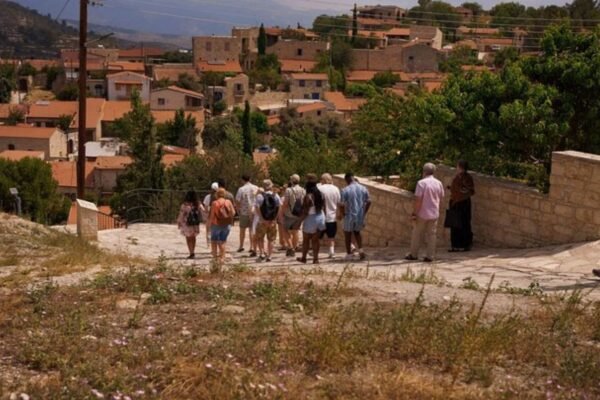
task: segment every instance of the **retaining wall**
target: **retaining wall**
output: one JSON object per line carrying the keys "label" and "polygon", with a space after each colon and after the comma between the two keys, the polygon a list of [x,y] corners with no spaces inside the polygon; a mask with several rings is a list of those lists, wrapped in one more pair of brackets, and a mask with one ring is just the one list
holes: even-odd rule
{"label": "retaining wall", "polygon": [[[550,245],[596,240],[600,239],[600,156],[571,151],[553,153],[549,194],[543,194],[528,186],[504,179],[473,173],[476,194],[473,198],[473,228],[476,245],[515,248],[540,247]],[[367,219],[367,226],[364,232],[366,247],[405,246],[409,244],[412,227],[410,216],[413,211],[414,193],[395,187],[360,178],[360,182],[369,189],[373,203]],[[448,243],[449,235],[442,225],[449,197],[448,192],[441,211],[439,234],[440,244]],[[455,173],[455,169],[441,166],[435,174],[447,187]],[[334,182],[341,187],[345,186],[342,175],[337,175]]]}

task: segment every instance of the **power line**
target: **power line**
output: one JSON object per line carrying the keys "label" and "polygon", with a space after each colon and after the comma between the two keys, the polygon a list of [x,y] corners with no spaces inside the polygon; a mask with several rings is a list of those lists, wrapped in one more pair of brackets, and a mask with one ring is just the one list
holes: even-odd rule
{"label": "power line", "polygon": [[69,4],[71,0],[66,0],[64,4],[55,18],[55,21],[58,21],[61,16]]}

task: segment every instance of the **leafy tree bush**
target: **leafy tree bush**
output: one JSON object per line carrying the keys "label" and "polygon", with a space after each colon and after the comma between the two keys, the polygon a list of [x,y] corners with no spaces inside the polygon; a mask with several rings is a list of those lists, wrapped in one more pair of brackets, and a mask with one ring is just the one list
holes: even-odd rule
{"label": "leafy tree bush", "polygon": [[18,71],[18,75],[21,76],[33,76],[37,74],[37,71],[30,63],[26,62],[19,67]]}
{"label": "leafy tree bush", "polygon": [[9,113],[6,121],[6,125],[13,126],[14,126],[20,123],[24,123],[25,121],[25,112],[22,108],[18,107],[12,107],[9,109]]}
{"label": "leafy tree bush", "polygon": [[216,117],[206,122],[203,132],[203,146],[208,149],[216,148],[226,142],[241,150],[242,144],[241,136],[242,128],[236,115],[229,115],[231,116]]}
{"label": "leafy tree bush", "polygon": [[0,103],[9,103],[11,99],[13,87],[12,83],[6,78],[4,77],[0,77]]}
{"label": "leafy tree bush", "polygon": [[196,126],[197,120],[191,115],[186,116],[183,108],[175,112],[174,118],[158,126],[158,136],[162,144],[168,144],[183,147],[189,149],[193,149],[197,144],[197,136],[199,132]]}
{"label": "leafy tree bush", "polygon": [[388,88],[393,86],[400,81],[400,77],[396,74],[390,71],[385,71],[376,73],[371,82],[376,86],[382,88]]}
{"label": "leafy tree bush", "polygon": [[79,94],[79,90],[77,84],[73,83],[68,83],[63,87],[61,91],[56,94],[56,98],[59,100],[64,101],[73,101],[77,100]]}
{"label": "leafy tree bush", "polygon": [[58,183],[53,179],[50,165],[40,159],[28,157],[18,161],[0,159],[0,205],[3,210],[9,212],[14,211],[14,198],[8,190],[13,187],[17,188],[22,201],[22,212],[34,221],[46,224],[58,224],[67,220],[70,204],[70,200],[58,192]]}
{"label": "leafy tree bush", "polygon": [[199,92],[201,90],[201,86],[200,84],[194,77],[187,73],[183,73],[178,75],[178,81],[176,82],[176,86],[185,89]]}

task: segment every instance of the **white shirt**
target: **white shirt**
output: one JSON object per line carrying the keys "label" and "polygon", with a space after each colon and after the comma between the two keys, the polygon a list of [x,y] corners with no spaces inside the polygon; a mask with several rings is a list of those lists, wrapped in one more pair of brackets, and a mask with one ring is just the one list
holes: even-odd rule
{"label": "white shirt", "polygon": [[238,211],[240,215],[248,216],[252,214],[252,208],[256,201],[256,195],[258,191],[258,187],[249,182],[238,189],[236,196],[236,201],[239,205],[239,209]]}
{"label": "white shirt", "polygon": [[337,217],[337,208],[340,203],[341,199],[340,191],[335,185],[331,184],[319,184],[318,187],[323,197],[325,205],[325,219],[327,223],[335,222]]}

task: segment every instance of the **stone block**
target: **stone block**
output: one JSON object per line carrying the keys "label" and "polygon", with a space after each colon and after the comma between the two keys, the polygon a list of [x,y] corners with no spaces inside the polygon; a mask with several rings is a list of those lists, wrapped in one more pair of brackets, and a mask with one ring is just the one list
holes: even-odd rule
{"label": "stone block", "polygon": [[540,202],[540,210],[544,213],[552,214],[554,211],[554,206],[552,202],[550,201],[544,200]]}
{"label": "stone block", "polygon": [[554,213],[559,217],[566,218],[573,218],[575,215],[575,208],[566,205],[562,205],[558,204],[560,205],[556,205],[554,209]]}
{"label": "stone block", "polygon": [[590,221],[594,221],[594,211],[590,209],[589,209],[580,208],[575,210],[575,220],[579,222],[584,223]]}
{"label": "stone block", "polygon": [[98,226],[98,210],[95,204],[81,199],[76,199],[77,213],[77,232],[78,236],[86,240],[97,240]]}
{"label": "stone block", "polygon": [[520,231],[528,235],[537,235],[539,230],[539,222],[537,221],[532,220],[528,219],[522,219],[519,224],[519,227]]}

